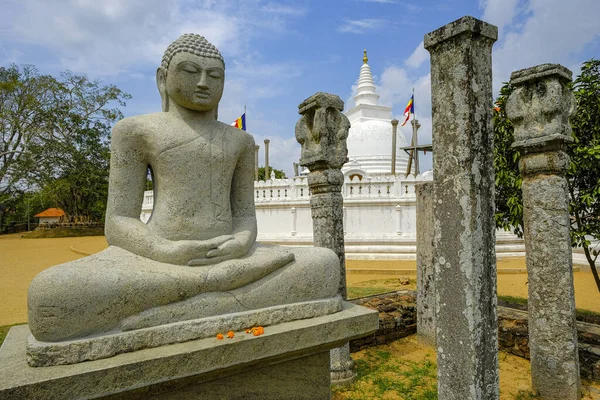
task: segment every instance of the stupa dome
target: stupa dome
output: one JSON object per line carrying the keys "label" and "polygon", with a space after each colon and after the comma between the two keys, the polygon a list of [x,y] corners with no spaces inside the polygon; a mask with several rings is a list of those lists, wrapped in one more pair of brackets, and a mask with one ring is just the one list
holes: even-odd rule
{"label": "stupa dome", "polygon": [[[365,51],[358,81],[357,93],[354,97],[355,107],[345,112],[351,124],[347,141],[349,159],[353,170],[359,169],[369,174],[389,174],[391,170],[392,136],[391,113],[391,107],[381,106],[378,103],[379,96],[376,92],[375,86]],[[404,151],[396,150],[396,171],[400,173],[406,170],[408,157]],[[398,128],[396,146],[397,148],[406,146],[406,139]],[[350,164],[343,169],[350,170]]]}

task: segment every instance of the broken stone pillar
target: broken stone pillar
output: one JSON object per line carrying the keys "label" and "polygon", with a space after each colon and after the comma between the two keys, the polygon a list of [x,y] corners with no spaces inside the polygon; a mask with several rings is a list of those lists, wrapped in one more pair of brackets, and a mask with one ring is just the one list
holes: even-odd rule
{"label": "broken stone pillar", "polygon": [[507,115],[514,124],[514,148],[521,153],[519,168],[523,178],[522,184],[525,245],[528,276],[529,342],[531,362],[532,388],[544,399],[576,400],[580,398],[579,367],[570,232],[569,199],[566,175],[569,165],[569,158],[566,152],[566,144],[572,141],[569,120],[574,111],[574,97],[568,85],[572,76],[571,71],[557,64],[545,64],[514,72],[511,76],[511,82],[515,89],[507,102]]}
{"label": "broken stone pillar", "polygon": [[255,145],[255,169],[254,173],[255,177],[254,180],[257,181],[258,181],[259,163],[259,150],[260,146],[259,145]]}
{"label": "broken stone pillar", "polygon": [[435,277],[433,259],[433,238],[434,234],[433,211],[433,182],[423,182],[415,185],[416,199],[416,221],[417,233],[416,231],[417,245],[416,259],[417,265],[417,334],[431,344],[435,344],[435,312],[436,308],[435,303]]}
{"label": "broken stone pillar", "polygon": [[265,169],[264,180],[266,181],[268,180],[270,176],[269,163],[269,145],[270,141],[269,139],[265,139],[264,141],[265,147]]}
{"label": "broken stone pillar", "polygon": [[[338,255],[341,270],[338,293],[346,300],[345,252],[344,247],[343,212],[343,198],[341,193],[344,177],[341,168],[348,161],[346,141],[350,124],[346,116],[342,112],[344,103],[338,96],[319,92],[299,104],[299,112],[302,116],[296,125],[295,132],[296,138],[302,147],[300,165],[309,169],[307,181],[311,192],[311,210],[313,225],[314,246],[332,249]],[[347,342],[344,346],[331,350],[331,374],[332,384],[345,384],[354,380],[353,362],[350,356],[349,346]]]}
{"label": "broken stone pillar", "polygon": [[496,297],[496,278],[494,202],[493,133],[491,123],[493,101],[492,92],[492,45],[497,39],[497,26],[466,16],[424,36],[424,45],[431,55],[432,112],[433,133],[434,206],[434,252],[436,303],[436,338],[438,369],[438,394],[440,399],[498,399],[499,394]]}

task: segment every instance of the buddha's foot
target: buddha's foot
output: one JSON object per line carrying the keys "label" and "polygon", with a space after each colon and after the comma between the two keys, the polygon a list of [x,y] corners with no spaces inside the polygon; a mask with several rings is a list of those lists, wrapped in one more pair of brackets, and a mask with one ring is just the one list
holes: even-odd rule
{"label": "buddha's foot", "polygon": [[125,318],[120,324],[121,330],[126,331],[162,325],[170,323],[207,317],[211,316],[243,311],[247,310],[230,292],[212,293],[205,293],[183,301],[153,308],[132,316]]}

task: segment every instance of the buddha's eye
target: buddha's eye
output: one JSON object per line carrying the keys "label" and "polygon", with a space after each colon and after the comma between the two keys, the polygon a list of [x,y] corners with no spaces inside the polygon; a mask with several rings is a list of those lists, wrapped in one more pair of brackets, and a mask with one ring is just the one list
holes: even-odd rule
{"label": "buddha's eye", "polygon": [[209,76],[213,78],[218,79],[222,78],[223,76],[221,72],[217,70],[214,70],[209,72]]}
{"label": "buddha's eye", "polygon": [[184,62],[179,64],[179,69],[182,71],[189,73],[195,73],[199,72],[199,68],[194,64],[189,62]]}

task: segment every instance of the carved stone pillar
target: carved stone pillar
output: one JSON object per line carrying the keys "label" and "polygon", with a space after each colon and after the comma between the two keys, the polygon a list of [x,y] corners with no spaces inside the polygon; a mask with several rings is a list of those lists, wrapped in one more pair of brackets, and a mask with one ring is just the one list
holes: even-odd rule
{"label": "carved stone pillar", "polygon": [[580,382],[571,249],[568,187],[565,175],[569,166],[569,158],[565,151],[567,142],[572,141],[569,120],[574,111],[574,97],[568,85],[572,76],[571,71],[557,64],[545,64],[514,72],[511,76],[511,82],[515,88],[507,102],[507,115],[513,123],[515,140],[513,147],[521,153],[519,168],[523,178],[522,183],[525,245],[528,276],[529,342],[531,362],[532,388],[544,399],[576,400],[580,398]]}
{"label": "carved stone pillar", "polygon": [[[302,146],[300,165],[309,168],[308,183],[311,193],[311,211],[313,223],[314,246],[330,248],[338,255],[341,270],[338,293],[346,299],[345,258],[343,220],[343,199],[341,191],[344,180],[341,168],[348,160],[346,141],[350,124],[346,116],[342,112],[344,103],[338,96],[320,92],[307,99],[299,105],[299,112],[302,116],[296,125],[295,132],[296,138]],[[355,376],[348,343],[331,351],[331,378],[333,384],[344,384],[352,381]]]}
{"label": "carved stone pillar", "polygon": [[491,123],[493,102],[492,89],[492,46],[497,38],[497,27],[471,17],[464,17],[424,36],[424,45],[431,55],[431,66],[434,190],[434,251],[436,306],[436,338],[438,369],[438,394],[440,399],[488,400],[499,399],[497,315],[494,201],[493,133]]}

